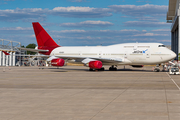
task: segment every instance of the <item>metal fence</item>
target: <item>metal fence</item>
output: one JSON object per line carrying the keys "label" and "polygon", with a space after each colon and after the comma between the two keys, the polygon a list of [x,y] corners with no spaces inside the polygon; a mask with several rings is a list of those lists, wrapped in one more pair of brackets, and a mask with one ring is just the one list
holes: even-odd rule
{"label": "metal fence", "polygon": [[[1,49],[0,54],[0,66],[16,66],[16,64],[18,61],[16,54],[22,54],[22,51],[17,48],[20,47],[21,47],[21,43],[19,42],[8,40],[4,39],[0,39],[0,51]],[[10,54],[11,55],[6,55],[1,51],[8,51],[6,52]],[[21,58],[20,59],[21,61]]]}

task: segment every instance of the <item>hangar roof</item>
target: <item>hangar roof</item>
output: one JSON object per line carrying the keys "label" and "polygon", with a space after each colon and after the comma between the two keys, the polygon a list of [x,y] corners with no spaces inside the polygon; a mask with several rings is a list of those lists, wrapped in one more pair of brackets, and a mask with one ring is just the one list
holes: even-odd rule
{"label": "hangar roof", "polygon": [[176,10],[176,4],[177,0],[169,0],[169,5],[167,15],[167,20],[173,20],[175,16]]}

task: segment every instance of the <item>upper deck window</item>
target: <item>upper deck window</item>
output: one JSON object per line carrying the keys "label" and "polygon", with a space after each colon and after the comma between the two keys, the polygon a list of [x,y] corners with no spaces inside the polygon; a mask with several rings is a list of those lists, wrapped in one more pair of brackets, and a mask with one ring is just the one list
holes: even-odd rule
{"label": "upper deck window", "polygon": [[134,46],[124,46],[124,48],[134,48]]}
{"label": "upper deck window", "polygon": [[165,47],[165,45],[160,45],[157,47]]}
{"label": "upper deck window", "polygon": [[138,46],[138,48],[150,48],[150,46]]}

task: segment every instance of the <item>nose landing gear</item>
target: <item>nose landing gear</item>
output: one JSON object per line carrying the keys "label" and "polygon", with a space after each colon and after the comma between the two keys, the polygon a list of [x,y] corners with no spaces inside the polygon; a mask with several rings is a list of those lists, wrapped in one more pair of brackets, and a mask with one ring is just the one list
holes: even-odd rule
{"label": "nose landing gear", "polygon": [[156,72],[160,72],[160,68],[158,67],[161,65],[157,64],[153,71]]}

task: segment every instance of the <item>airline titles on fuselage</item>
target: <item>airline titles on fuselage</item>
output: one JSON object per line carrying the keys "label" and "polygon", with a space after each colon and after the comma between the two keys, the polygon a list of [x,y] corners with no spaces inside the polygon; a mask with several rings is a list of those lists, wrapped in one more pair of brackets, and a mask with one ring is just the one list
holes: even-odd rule
{"label": "airline titles on fuselage", "polygon": [[145,52],[149,49],[147,49],[143,51],[139,50],[137,50],[133,51],[133,54],[138,54],[147,53]]}

